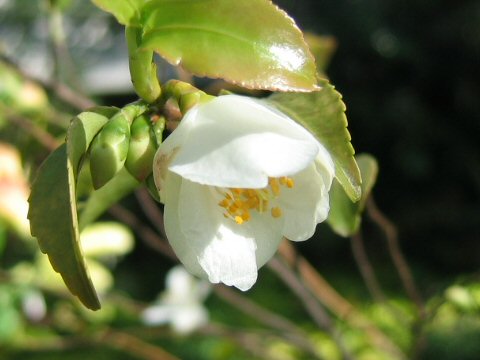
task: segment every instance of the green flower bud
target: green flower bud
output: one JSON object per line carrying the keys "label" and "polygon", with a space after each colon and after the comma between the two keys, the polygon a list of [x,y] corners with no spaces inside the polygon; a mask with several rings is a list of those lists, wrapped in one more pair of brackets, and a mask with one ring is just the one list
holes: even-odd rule
{"label": "green flower bud", "polygon": [[98,189],[112,179],[115,175],[123,166],[128,153],[130,136],[130,123],[123,112],[119,111],[116,115],[113,116],[97,135],[93,141],[90,150],[90,169],[94,188]]}
{"label": "green flower bud", "polygon": [[137,179],[137,180],[142,181],[152,172],[152,168],[153,160],[157,147],[156,139],[152,130],[151,122],[149,116],[145,115],[141,115],[134,120],[130,129],[131,135],[127,157],[125,162],[125,166],[129,173]]}
{"label": "green flower bud", "polygon": [[180,109],[183,114],[197,104],[206,101],[213,99],[214,97],[203,92],[192,85],[178,80],[169,80],[165,85],[165,93],[169,96],[175,98],[178,102]]}

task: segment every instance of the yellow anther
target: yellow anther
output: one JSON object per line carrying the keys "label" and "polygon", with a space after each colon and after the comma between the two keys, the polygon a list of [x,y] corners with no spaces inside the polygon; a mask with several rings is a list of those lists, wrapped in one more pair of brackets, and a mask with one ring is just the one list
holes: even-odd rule
{"label": "yellow anther", "polygon": [[269,180],[269,184],[273,194],[277,197],[280,193],[280,186],[279,181],[275,178],[270,178]]}
{"label": "yellow anther", "polygon": [[288,177],[287,179],[286,177],[286,184],[288,188],[293,188],[294,186],[294,181],[293,179]]}
{"label": "yellow anther", "polygon": [[271,213],[272,217],[277,218],[278,218],[282,216],[282,212],[281,208],[278,207],[274,207],[271,209]]}
{"label": "yellow anther", "polygon": [[227,199],[224,199],[218,203],[219,206],[225,208],[229,207],[230,203],[231,202]]}
{"label": "yellow anther", "polygon": [[263,213],[269,211],[273,218],[278,218],[282,216],[282,210],[280,207],[271,205],[273,199],[281,196],[281,187],[293,188],[295,184],[292,178],[285,176],[277,178],[269,178],[267,187],[259,189],[252,189],[232,188],[226,189],[223,193],[224,198],[217,204],[221,207],[225,209],[224,217],[231,219],[240,225],[251,220],[251,210],[255,210],[259,213]]}

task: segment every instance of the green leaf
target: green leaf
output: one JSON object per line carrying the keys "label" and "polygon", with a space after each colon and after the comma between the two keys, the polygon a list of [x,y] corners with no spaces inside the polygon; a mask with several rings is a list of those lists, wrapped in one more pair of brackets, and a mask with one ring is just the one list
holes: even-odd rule
{"label": "green leaf", "polygon": [[288,91],[311,91],[316,89],[316,69],[314,60],[304,40],[301,32],[289,16],[267,0],[184,0],[180,1],[164,0],[152,0],[145,4],[142,21],[144,32],[140,48],[147,50],[154,50],[172,64],[182,66],[188,71],[196,75],[222,79],[249,88]]}
{"label": "green leaf", "polygon": [[350,200],[343,189],[338,182],[334,181],[330,193],[330,213],[327,221],[334,231],[338,234],[345,237],[355,234],[359,229],[361,222],[361,216],[365,206],[366,201],[376,181],[378,173],[378,166],[375,158],[368,154],[361,154],[357,156],[357,162],[359,166],[362,177],[362,194],[361,198],[358,202],[354,203]]}
{"label": "green leaf", "polygon": [[79,235],[76,214],[74,187],[71,181],[73,177],[72,169],[67,156],[67,146],[64,144],[50,155],[41,167],[37,177],[32,186],[32,191],[29,199],[30,205],[29,216],[32,235],[38,238],[41,251],[47,254],[54,270],[60,273],[70,291],[80,299],[84,305],[93,310],[100,309],[100,304],[87,270],[85,261],[79,243]]}
{"label": "green leaf", "polygon": [[100,303],[90,278],[79,241],[79,232],[76,203],[76,180],[83,156],[95,135],[118,109],[112,108],[99,107],[83,113],[74,118],[70,126],[67,137],[67,143],[60,147],[49,156],[41,167],[33,184],[29,200],[30,206],[28,216],[30,223],[32,236],[37,237],[41,251],[48,255],[53,268],[60,273],[70,291],[79,298],[84,305],[93,310],[100,309]]}
{"label": "green leaf", "polygon": [[141,10],[147,0],[91,0],[95,5],[101,9],[112,14],[116,18],[118,22],[124,25],[134,26],[138,26],[140,21],[141,15]]}
{"label": "green leaf", "polygon": [[357,201],[361,195],[361,179],[359,170],[354,158],[354,150],[350,142],[351,138],[347,128],[347,120],[345,114],[345,106],[340,95],[328,81],[322,80],[319,84],[323,87],[319,91],[308,93],[275,93],[268,98],[268,102],[272,104],[281,111],[295,120],[314,134],[329,152],[335,164],[335,177],[343,187],[352,201]]}

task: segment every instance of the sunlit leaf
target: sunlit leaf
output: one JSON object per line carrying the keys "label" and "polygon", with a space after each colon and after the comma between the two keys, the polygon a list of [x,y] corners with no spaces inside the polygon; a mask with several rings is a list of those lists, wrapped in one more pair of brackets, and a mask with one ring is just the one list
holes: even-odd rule
{"label": "sunlit leaf", "polygon": [[142,23],[144,30],[141,48],[148,50],[154,50],[174,65],[181,65],[188,71],[196,75],[223,79],[249,88],[292,91],[310,91],[316,89],[316,70],[314,60],[299,30],[292,19],[284,12],[267,0],[186,0],[179,1],[163,0],[153,0],[145,4],[143,11]]}
{"label": "sunlit leaf", "polygon": [[84,305],[93,310],[100,309],[100,304],[89,275],[79,242],[79,233],[76,203],[76,182],[77,174],[82,158],[95,135],[118,109],[112,108],[96,108],[91,111],[83,112],[72,121],[67,137],[67,143],[60,147],[50,155],[41,167],[33,184],[29,200],[30,206],[28,217],[30,221],[32,235],[37,237],[41,250],[48,255],[53,268],[60,273],[70,291],[79,298]]}
{"label": "sunlit leaf", "polygon": [[359,170],[354,158],[354,149],[350,142],[351,138],[347,128],[347,120],[345,114],[345,106],[339,93],[335,90],[333,86],[326,81],[320,81],[322,89],[318,91],[309,93],[275,93],[268,98],[269,102],[312,132],[325,147],[329,152],[333,159],[335,164],[335,176],[350,198],[354,201],[360,200],[361,190],[361,179]]}
{"label": "sunlit leaf", "polygon": [[346,237],[355,234],[359,229],[361,222],[361,216],[365,206],[365,203],[376,181],[378,173],[378,166],[375,158],[367,154],[361,154],[356,157],[362,178],[362,194],[361,198],[358,202],[354,203],[350,200],[343,189],[338,182],[334,181],[330,194],[330,213],[327,221],[334,231],[338,234]]}
{"label": "sunlit leaf", "polygon": [[118,22],[124,25],[129,25],[131,26],[138,25],[141,17],[141,10],[146,0],[91,0],[94,4],[103,10],[112,14],[116,18]]}

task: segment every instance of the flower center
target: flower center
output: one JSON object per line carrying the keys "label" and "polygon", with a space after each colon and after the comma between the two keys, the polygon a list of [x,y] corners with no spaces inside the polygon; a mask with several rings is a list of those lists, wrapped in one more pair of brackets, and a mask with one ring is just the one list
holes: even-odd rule
{"label": "flower center", "polygon": [[278,218],[282,216],[282,209],[277,206],[271,207],[271,200],[278,197],[281,191],[281,187],[294,188],[294,180],[289,177],[282,177],[278,178],[269,178],[269,184],[266,188],[258,189],[228,188],[223,194],[224,198],[217,205],[225,209],[224,216],[233,220],[238,224],[242,224],[251,219],[251,211],[253,210],[262,213],[269,211],[273,218]]}

